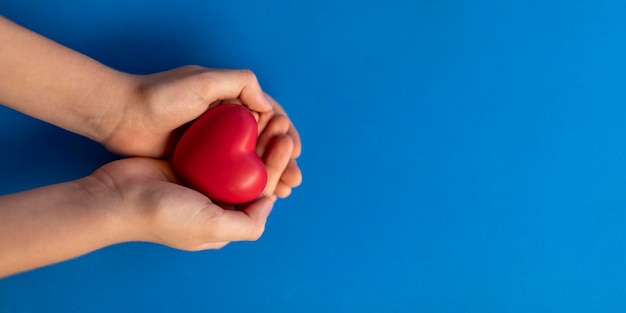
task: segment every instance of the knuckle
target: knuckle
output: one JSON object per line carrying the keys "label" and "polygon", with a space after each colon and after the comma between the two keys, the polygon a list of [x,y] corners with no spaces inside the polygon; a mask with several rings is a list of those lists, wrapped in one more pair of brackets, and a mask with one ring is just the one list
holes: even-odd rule
{"label": "knuckle", "polygon": [[272,117],[272,124],[276,127],[280,129],[284,129],[285,132],[287,132],[290,122],[289,118],[285,115],[281,114],[277,114]]}
{"label": "knuckle", "polygon": [[242,76],[246,81],[257,82],[258,82],[257,76],[256,75],[252,70],[248,69],[240,69],[242,70],[237,70],[238,74]]}

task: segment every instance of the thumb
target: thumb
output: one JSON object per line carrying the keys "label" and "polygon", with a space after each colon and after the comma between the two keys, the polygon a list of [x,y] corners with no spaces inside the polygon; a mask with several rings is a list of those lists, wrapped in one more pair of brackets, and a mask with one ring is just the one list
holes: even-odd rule
{"label": "thumb", "polygon": [[267,219],[272,210],[274,203],[273,199],[266,197],[262,197],[249,204],[241,210],[224,210],[215,224],[207,229],[213,231],[217,241],[243,241],[241,240],[251,241],[258,240],[264,232]]}
{"label": "thumb", "polygon": [[207,98],[211,99],[211,102],[228,99],[240,99],[250,110],[258,112],[268,112],[272,110],[272,104],[265,96],[255,74],[249,70],[216,70],[210,82],[212,87],[207,89],[207,92],[211,93]]}

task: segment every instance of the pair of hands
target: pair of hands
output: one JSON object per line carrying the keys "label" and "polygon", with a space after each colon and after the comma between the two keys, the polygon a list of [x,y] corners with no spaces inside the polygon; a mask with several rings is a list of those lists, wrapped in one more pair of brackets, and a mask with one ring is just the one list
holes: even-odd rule
{"label": "pair of hands", "polygon": [[[107,202],[131,234],[132,240],[150,241],[185,250],[200,250],[221,247],[232,241],[259,239],[264,230],[266,221],[276,199],[289,196],[292,189],[301,183],[302,176],[296,161],[301,152],[301,142],[297,131],[281,106],[262,91],[254,74],[246,70],[212,70],[195,66],[188,66],[157,74],[141,76],[125,75],[132,87],[125,98],[112,101],[106,111],[91,122],[101,135],[96,139],[113,152],[131,157],[112,162],[105,165],[86,178],[81,179],[76,182],[100,201]],[[257,145],[257,152],[264,162],[268,172],[267,186],[258,199],[250,203],[236,207],[230,206],[218,206],[201,193],[183,186],[166,160],[170,156],[183,127],[211,107],[222,102],[239,103],[252,110],[258,120],[259,134]]]}
{"label": "pair of hands", "polygon": [[[253,72],[242,70],[211,70],[193,65],[151,75],[131,75],[117,71],[73,50],[51,41],[0,16],[0,43],[0,66],[0,104],[99,142],[110,150],[129,157],[105,165],[88,176],[74,181],[42,187],[0,197],[0,277],[62,261],[117,243],[129,241],[147,241],[187,250],[218,248],[232,241],[255,240],[263,233],[266,221],[276,199],[288,196],[293,188],[300,184],[302,176],[296,161],[301,149],[298,133],[280,105],[263,92]],[[242,103],[257,115],[259,130],[257,151],[268,171],[268,185],[258,199],[242,206],[219,206],[203,195],[181,184],[167,161],[183,129],[213,105],[218,105],[224,101]]]}

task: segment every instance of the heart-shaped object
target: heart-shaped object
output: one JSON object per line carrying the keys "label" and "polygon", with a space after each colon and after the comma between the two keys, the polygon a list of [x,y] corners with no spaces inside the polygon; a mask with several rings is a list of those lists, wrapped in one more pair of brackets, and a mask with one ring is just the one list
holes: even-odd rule
{"label": "heart-shaped object", "polygon": [[177,144],[171,161],[175,171],[187,185],[216,201],[233,204],[244,203],[252,200],[259,196],[267,182],[267,171],[262,161],[255,152],[258,130],[257,122],[251,112],[245,107],[235,104],[222,104],[208,110],[189,126]]}

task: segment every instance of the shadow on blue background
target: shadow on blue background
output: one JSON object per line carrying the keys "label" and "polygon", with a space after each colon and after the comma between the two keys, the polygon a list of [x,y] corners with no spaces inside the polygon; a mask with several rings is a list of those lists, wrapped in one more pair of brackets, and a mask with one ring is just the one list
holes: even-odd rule
{"label": "shadow on blue background", "polygon": [[[212,311],[249,312],[621,312],[626,308],[625,215],[626,61],[624,4],[613,0],[590,3],[551,2],[385,1],[254,2],[141,1],[77,2],[0,2],[0,14],[118,69],[144,74],[187,64],[254,69],[266,89],[284,104],[302,135],[304,183],[290,198],[277,204],[263,238],[255,243],[234,243],[223,250],[189,253],[144,243],[130,243],[110,247],[74,260],[0,280],[0,312]],[[96,144],[7,110],[1,110],[0,144],[9,152],[2,156],[0,192],[5,193],[81,177],[114,157]],[[24,141],[39,143],[34,146],[21,146]]]}

